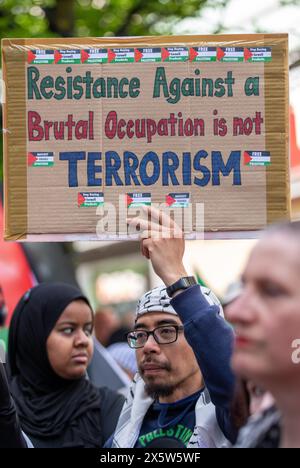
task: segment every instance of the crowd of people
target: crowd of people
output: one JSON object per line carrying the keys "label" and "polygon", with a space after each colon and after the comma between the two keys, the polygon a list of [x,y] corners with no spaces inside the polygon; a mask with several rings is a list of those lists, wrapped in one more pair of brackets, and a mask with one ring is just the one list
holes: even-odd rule
{"label": "crowd of people", "polygon": [[[300,448],[300,407],[298,400],[300,385],[299,363],[293,359],[293,343],[300,338],[300,223],[287,223],[274,226],[267,230],[252,252],[239,283],[231,291],[223,306],[212,291],[198,285],[196,280],[188,275],[183,262],[185,243],[183,234],[168,216],[148,206],[147,216],[128,220],[132,228],[138,227],[141,237],[141,252],[150,262],[163,284],[147,292],[138,303],[133,327],[126,331],[127,347],[136,356],[136,366],[132,371],[132,382],[126,397],[106,387],[96,388],[87,377],[86,371],[93,354],[93,333],[95,318],[88,299],[75,287],[58,283],[40,284],[26,293],[16,307],[10,326],[7,366],[0,365],[0,447],[141,448]],[[104,324],[97,336],[109,343]],[[99,315],[96,321],[98,330],[107,318]],[[124,343],[110,343],[116,349],[123,349]]]}

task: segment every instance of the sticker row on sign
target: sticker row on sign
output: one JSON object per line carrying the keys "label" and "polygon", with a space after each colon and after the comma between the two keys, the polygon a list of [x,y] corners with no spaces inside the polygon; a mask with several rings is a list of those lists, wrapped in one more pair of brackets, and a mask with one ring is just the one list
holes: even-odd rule
{"label": "sticker row on sign", "polygon": [[[78,195],[78,207],[96,207],[104,205],[104,192],[79,192]],[[138,208],[144,206],[151,206],[151,193],[126,193],[126,202],[127,208]],[[165,196],[165,203],[168,207],[173,208],[188,208],[190,201],[190,193],[171,193]]]}
{"label": "sticker row on sign", "polygon": [[32,50],[28,51],[28,64],[34,64],[38,65],[47,64],[61,64],[65,65],[74,64],[141,63],[170,62],[268,62],[272,60],[272,47],[173,47],[165,47],[161,48],[120,48],[100,49],[66,50]]}

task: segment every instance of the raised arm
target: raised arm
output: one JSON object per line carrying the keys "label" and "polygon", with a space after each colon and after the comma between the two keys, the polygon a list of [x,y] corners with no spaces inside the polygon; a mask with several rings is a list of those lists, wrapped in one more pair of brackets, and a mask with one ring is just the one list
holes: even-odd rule
{"label": "raised arm", "polygon": [[[186,339],[194,351],[207,388],[214,404],[219,407],[228,408],[233,396],[235,380],[230,365],[234,337],[232,329],[229,325],[220,315],[219,306],[209,304],[199,285],[190,288],[176,292],[172,299],[172,305],[178,314],[184,326]],[[127,221],[133,226],[139,226],[142,239],[142,252],[145,257],[151,260],[154,270],[168,287],[176,282],[181,278],[188,276],[183,263],[183,258],[185,247],[184,237],[180,228],[165,214],[153,208],[146,208],[144,217]]]}

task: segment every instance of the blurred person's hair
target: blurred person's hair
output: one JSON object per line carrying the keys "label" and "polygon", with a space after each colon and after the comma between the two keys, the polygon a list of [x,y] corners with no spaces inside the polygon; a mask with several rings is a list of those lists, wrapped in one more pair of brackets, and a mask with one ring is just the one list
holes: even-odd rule
{"label": "blurred person's hair", "polygon": [[107,346],[110,346],[116,343],[122,343],[120,342],[126,343],[127,347],[127,339],[126,335],[131,331],[131,328],[121,326],[115,330],[111,335],[108,341]]}
{"label": "blurred person's hair", "polygon": [[238,430],[242,428],[247,422],[250,416],[250,395],[247,386],[247,381],[237,377],[236,382],[234,396],[230,406],[231,412],[231,420],[234,427]]}

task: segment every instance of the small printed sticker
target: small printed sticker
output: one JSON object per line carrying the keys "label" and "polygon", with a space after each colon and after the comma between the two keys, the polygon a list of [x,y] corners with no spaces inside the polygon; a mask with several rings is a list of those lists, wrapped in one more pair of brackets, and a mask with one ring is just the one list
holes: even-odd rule
{"label": "small printed sticker", "polygon": [[270,152],[266,151],[245,151],[244,154],[244,164],[247,166],[267,166],[271,164],[271,156]]}
{"label": "small printed sticker", "polygon": [[126,196],[127,203],[127,207],[130,208],[137,208],[143,206],[150,206],[151,204],[151,194],[149,193],[128,193]]}
{"label": "small printed sticker", "polygon": [[159,48],[137,48],[139,49],[135,49],[135,62],[145,63],[160,62],[161,62],[162,57],[161,56],[161,49]]}
{"label": "small printed sticker", "polygon": [[81,50],[81,61],[82,63],[91,64],[96,64],[107,63],[108,61],[108,50],[106,49],[84,49],[86,50]]}
{"label": "small printed sticker", "polygon": [[82,193],[78,193],[78,207],[96,207],[103,206],[104,204],[104,194],[101,192],[80,192]]}
{"label": "small printed sticker", "polygon": [[243,62],[244,60],[244,48],[240,47],[218,47],[217,50],[217,57],[218,61],[223,62]]}
{"label": "small printed sticker", "polygon": [[165,62],[185,62],[189,60],[189,49],[185,47],[167,47],[161,49],[162,61]]}
{"label": "small printed sticker", "polygon": [[50,167],[54,166],[54,153],[52,152],[29,152],[28,155],[28,166],[33,167],[40,167],[44,166],[46,167]]}
{"label": "small printed sticker", "polygon": [[116,49],[109,49],[108,52],[108,62],[111,63],[131,63],[135,62],[135,50],[130,48],[126,48],[118,49],[114,48]]}
{"label": "small printed sticker", "polygon": [[80,64],[81,62],[81,51],[79,50],[56,50],[55,53],[55,64]]}
{"label": "small printed sticker", "polygon": [[272,48],[270,47],[262,47],[260,48],[245,48],[244,51],[244,57],[246,62],[268,62],[272,61]]}
{"label": "small printed sticker", "polygon": [[28,64],[53,64],[55,59],[54,54],[54,50],[31,50],[29,51],[28,52]]}
{"label": "small printed sticker", "polygon": [[190,200],[190,194],[188,193],[171,193],[166,196],[166,203],[169,207],[174,208],[186,208],[189,206]]}
{"label": "small printed sticker", "polygon": [[217,58],[217,51],[216,47],[194,47],[190,49],[190,61],[193,62],[216,62]]}

